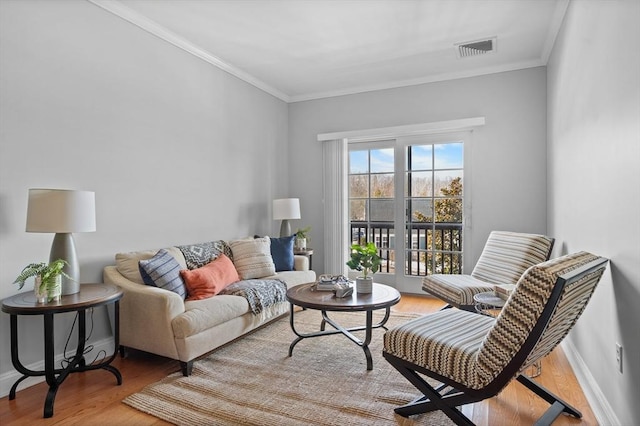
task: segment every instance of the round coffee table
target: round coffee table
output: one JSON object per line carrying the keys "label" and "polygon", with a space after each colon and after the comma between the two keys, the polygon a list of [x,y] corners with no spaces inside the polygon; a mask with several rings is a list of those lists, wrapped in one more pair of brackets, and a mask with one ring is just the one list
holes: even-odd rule
{"label": "round coffee table", "polygon": [[[397,290],[387,285],[373,283],[372,293],[364,294],[355,293],[344,298],[337,298],[331,291],[313,291],[314,282],[291,287],[287,292],[287,298],[291,305],[290,310],[290,322],[292,330],[298,337],[291,343],[288,356],[292,356],[293,350],[297,343],[306,338],[317,337],[341,333],[363,349],[367,362],[367,370],[372,370],[373,364],[371,353],[368,346],[371,342],[372,330],[376,328],[384,327],[390,315],[390,307],[398,303],[401,297]],[[322,319],[320,326],[320,331],[312,333],[300,333],[295,329],[294,310],[295,305],[305,308],[321,311]],[[366,312],[366,325],[357,327],[345,328],[338,324],[330,318],[327,313],[331,311],[336,312]],[[377,324],[373,325],[373,310],[385,309],[385,317]],[[362,340],[353,335],[352,331],[365,330],[365,338]],[[325,330],[326,323],[330,325],[336,330]]]}

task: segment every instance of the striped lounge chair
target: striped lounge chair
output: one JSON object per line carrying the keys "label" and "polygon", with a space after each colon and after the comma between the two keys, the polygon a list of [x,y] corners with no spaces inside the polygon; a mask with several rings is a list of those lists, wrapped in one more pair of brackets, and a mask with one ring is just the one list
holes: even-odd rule
{"label": "striped lounge chair", "polygon": [[[421,397],[395,410],[399,415],[408,416],[440,409],[458,425],[473,425],[471,421],[461,413],[457,407],[495,396],[514,378],[552,405],[536,424],[551,424],[561,412],[580,418],[582,413],[520,372],[548,353],[563,340],[580,316],[593,293],[606,267],[607,259],[585,252],[580,252],[551,260],[529,268],[519,280],[515,289],[496,319],[458,309],[446,309],[414,319],[385,333],[383,355],[390,364],[423,393]],[[422,374],[440,382],[440,386],[426,382]]]}
{"label": "striped lounge chair", "polygon": [[464,310],[475,311],[474,295],[484,292],[493,291],[494,284],[515,284],[529,267],[549,259],[555,239],[543,235],[498,231],[492,231],[488,239],[482,253],[471,275],[445,274],[437,274],[425,276],[422,285],[424,291],[441,299],[447,303],[447,307],[456,307]]}

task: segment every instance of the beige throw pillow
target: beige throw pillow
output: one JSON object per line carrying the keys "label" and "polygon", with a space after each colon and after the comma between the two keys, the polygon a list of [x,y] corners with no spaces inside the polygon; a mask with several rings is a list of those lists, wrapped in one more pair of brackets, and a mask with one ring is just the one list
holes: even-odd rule
{"label": "beige throw pillow", "polygon": [[270,247],[270,240],[268,236],[261,238],[237,240],[229,242],[233,255],[233,262],[242,280],[271,276],[275,274],[275,265],[271,256]]}
{"label": "beige throw pillow", "polygon": [[[145,284],[140,273],[139,266],[139,261],[151,259],[160,250],[148,250],[144,251],[118,253],[115,255],[116,267],[119,273],[129,280],[143,285]],[[178,262],[183,270],[187,268],[185,259],[181,251],[175,247],[168,247],[166,249]]]}

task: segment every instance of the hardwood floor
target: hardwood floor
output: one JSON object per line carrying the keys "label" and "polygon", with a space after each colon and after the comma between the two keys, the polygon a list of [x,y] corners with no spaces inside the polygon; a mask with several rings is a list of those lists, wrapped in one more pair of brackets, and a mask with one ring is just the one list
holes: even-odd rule
{"label": "hardwood floor", "polygon": [[[135,352],[125,359],[117,358],[113,363],[121,372],[124,378],[122,386],[115,386],[115,379],[111,373],[102,370],[70,375],[59,389],[56,397],[53,418],[43,420],[42,413],[47,387],[44,382],[18,392],[15,400],[9,401],[7,396],[0,400],[0,424],[4,426],[15,425],[165,425],[170,424],[131,408],[120,402],[127,396],[179,369],[178,362],[148,354]],[[478,425],[531,425],[548,408],[548,404],[514,380],[497,397],[464,407],[462,411]],[[584,414],[581,420],[561,415],[553,425],[597,425],[596,419],[561,349],[557,349],[542,361],[542,374],[535,380],[569,402]],[[439,300],[421,296],[403,295],[401,302],[393,308],[398,311],[424,313],[436,311],[443,305]]]}

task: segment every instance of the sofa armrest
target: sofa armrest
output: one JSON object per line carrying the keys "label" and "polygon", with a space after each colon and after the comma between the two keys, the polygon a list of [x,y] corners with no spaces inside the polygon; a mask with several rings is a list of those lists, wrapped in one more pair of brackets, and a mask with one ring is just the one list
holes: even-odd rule
{"label": "sofa armrest", "polygon": [[104,268],[103,275],[104,282],[120,286],[124,293],[120,303],[120,344],[126,347],[130,347],[177,359],[178,355],[175,344],[172,321],[175,317],[185,312],[184,300],[177,294],[170,291],[150,286],[138,284],[129,280],[119,273],[115,266],[108,266]]}
{"label": "sofa armrest", "polygon": [[308,271],[309,269],[309,260],[307,256],[301,255],[294,255],[294,270],[297,271]]}

